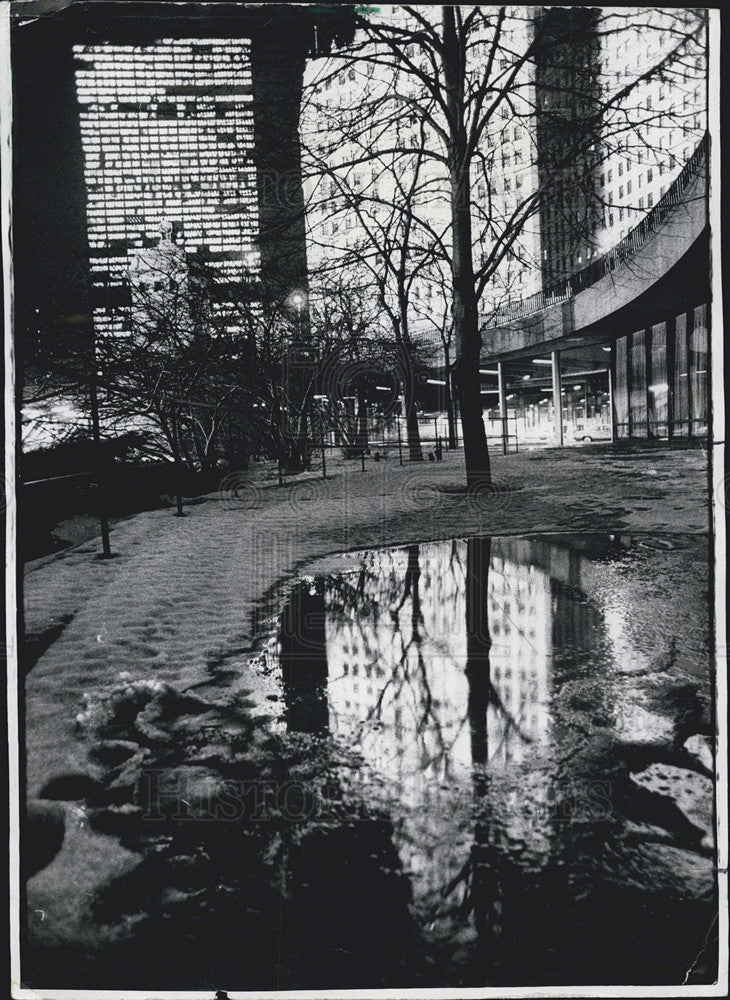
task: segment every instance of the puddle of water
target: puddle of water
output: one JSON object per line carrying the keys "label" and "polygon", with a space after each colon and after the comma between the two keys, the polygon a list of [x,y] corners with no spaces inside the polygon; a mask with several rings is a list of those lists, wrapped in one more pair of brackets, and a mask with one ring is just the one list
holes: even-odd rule
{"label": "puddle of water", "polygon": [[[439,952],[443,947],[469,981],[548,982],[578,972],[580,981],[601,981],[601,975],[625,981],[672,957],[644,912],[675,896],[712,907],[712,781],[683,743],[697,731],[709,733],[707,628],[695,603],[695,627],[675,636],[677,592],[676,566],[646,562],[645,551],[673,552],[682,546],[664,539],[585,536],[568,539],[466,539],[354,555],[350,569],[301,581],[282,614],[273,667],[284,692],[280,718],[287,729],[330,741],[333,759],[346,750],[349,760],[339,771],[349,790],[390,822],[390,839],[411,892],[409,911],[426,940]],[[634,780],[661,763],[679,770],[683,784]],[[664,933],[685,937],[696,915],[691,904]],[[688,541],[683,549],[685,572],[693,573],[702,554]],[[662,629],[649,654],[636,634]],[[606,921],[616,932],[612,948],[606,942]],[[529,969],[536,948],[544,959]],[[682,852],[683,864],[673,869],[675,853]],[[604,939],[599,948],[588,929]],[[352,754],[359,760],[353,780]]]}
{"label": "puddle of water", "polygon": [[[135,985],[134,970],[155,954],[160,987],[222,986],[243,989],[681,982],[695,962],[694,982],[713,981],[713,955],[697,960],[716,911],[713,865],[713,801],[708,634],[706,541],[685,537],[668,546],[621,536],[569,536],[454,540],[351,554],[293,586],[277,627],[255,662],[240,667],[256,674],[228,705],[175,705],[168,690],[138,764],[125,763],[90,811],[92,826],[114,833],[143,859],[137,871],[113,882],[93,904],[96,918],[111,925],[137,921],[121,943],[81,965],[97,986],[102,967],[114,986]],[[155,826],[139,792],[151,769],[165,778],[167,799],[157,786]],[[133,738],[118,714],[94,732],[98,741]],[[175,965],[165,969],[158,960],[174,943]]]}

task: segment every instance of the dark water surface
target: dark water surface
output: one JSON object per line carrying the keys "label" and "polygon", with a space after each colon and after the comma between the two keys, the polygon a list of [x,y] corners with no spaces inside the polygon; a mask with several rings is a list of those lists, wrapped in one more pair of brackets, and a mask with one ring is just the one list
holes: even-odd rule
{"label": "dark water surface", "polygon": [[[296,583],[259,657],[218,674],[200,697],[164,689],[138,693],[93,722],[97,756],[136,739],[145,752],[125,759],[88,807],[91,824],[141,855],[138,867],[110,883],[91,905],[95,920],[116,930],[104,948],[31,949],[31,962],[99,985],[242,989],[704,982],[715,977],[712,718],[706,539],[694,537],[568,535],[533,538],[475,538],[356,553]],[[141,740],[138,720],[155,702],[155,727]]]}

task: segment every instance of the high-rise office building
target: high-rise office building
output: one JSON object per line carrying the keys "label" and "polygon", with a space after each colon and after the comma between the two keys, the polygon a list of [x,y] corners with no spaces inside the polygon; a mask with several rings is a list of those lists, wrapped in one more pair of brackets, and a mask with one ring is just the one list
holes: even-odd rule
{"label": "high-rise office building", "polygon": [[[542,273],[544,288],[571,276],[621,241],[661,199],[697,147],[707,128],[707,41],[697,12],[665,9],[544,8],[536,20],[545,38],[552,42],[536,64],[537,114],[535,118],[539,169],[548,194],[541,205]],[[565,152],[573,143],[580,151],[562,163]]]}
{"label": "high-rise office building", "polygon": [[540,206],[540,229],[542,240],[542,257],[540,264],[543,285],[548,287],[586,264],[596,253],[601,217],[595,189],[595,177],[600,161],[599,142],[587,144],[584,138],[586,123],[597,120],[603,94],[599,77],[599,40],[597,28],[601,12],[596,8],[571,8],[548,8],[538,13],[536,26],[543,51],[535,61],[536,92],[535,137],[540,184],[545,193]]}
{"label": "high-rise office building", "polygon": [[333,42],[351,32],[352,10],[326,5],[263,5],[220,2],[200,8],[178,3],[98,0],[91,4],[74,2],[30,15],[20,3],[12,13],[14,239],[16,330],[28,342],[57,341],[59,328],[72,337],[119,330],[129,254],[155,245],[163,217],[174,223],[173,240],[187,256],[207,264],[221,301],[236,294],[230,286],[255,274],[276,297],[307,286],[298,133],[302,74],[307,59],[328,52]]}
{"label": "high-rise office building", "polygon": [[105,293],[93,313],[97,334],[121,333],[128,324],[128,311],[121,308],[129,276],[130,259],[142,248],[155,245],[163,218],[173,222],[175,241],[182,250],[208,265],[219,285],[235,285],[258,274],[258,203],[256,169],[252,154],[254,148],[250,43],[247,39],[167,39],[147,45],[76,45],[74,50],[87,197],[87,211],[92,283]]}
{"label": "high-rise office building", "polygon": [[[707,131],[707,93],[708,49],[707,26],[698,10],[661,9],[617,10],[603,10],[599,25],[598,69],[604,95],[610,95],[638,79],[637,86],[606,115],[598,183],[603,212],[599,249],[603,253],[624,238],[661,199],[687,163]],[[659,72],[646,73],[653,67],[660,67]]]}

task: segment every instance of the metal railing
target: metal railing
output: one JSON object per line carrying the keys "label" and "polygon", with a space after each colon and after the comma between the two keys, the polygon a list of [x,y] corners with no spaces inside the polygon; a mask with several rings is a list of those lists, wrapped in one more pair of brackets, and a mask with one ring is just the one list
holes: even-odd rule
{"label": "metal railing", "polygon": [[480,325],[489,329],[534,313],[567,300],[596,283],[637,252],[659,227],[666,217],[683,199],[685,191],[698,175],[706,161],[709,147],[709,134],[705,133],[672,185],[634,228],[614,247],[572,276],[555,283],[525,298],[511,301],[482,316]]}

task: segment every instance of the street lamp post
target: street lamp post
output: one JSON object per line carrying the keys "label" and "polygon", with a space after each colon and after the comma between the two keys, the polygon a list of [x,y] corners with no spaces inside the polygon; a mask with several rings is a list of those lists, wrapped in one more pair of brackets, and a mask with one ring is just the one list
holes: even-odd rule
{"label": "street lamp post", "polygon": [[304,296],[296,292],[292,299],[297,311],[297,328],[299,340],[302,340],[302,309],[304,301]]}
{"label": "street lamp post", "polygon": [[[302,468],[306,463],[306,457],[309,453],[309,434],[307,410],[307,394],[297,378],[297,391],[296,395],[297,405],[301,404],[301,410],[295,430],[297,461]],[[303,336],[302,313],[305,297],[301,291],[295,291],[287,298],[287,305],[295,307],[297,315],[297,354],[301,356],[303,350],[302,345]]]}
{"label": "street lamp post", "polygon": [[99,501],[99,515],[102,543],[102,553],[101,558],[107,559],[112,557],[110,541],[108,518],[106,511],[106,489],[103,453],[101,443],[97,380],[98,374],[91,378],[89,385],[90,391],[90,405],[92,429],[92,435],[94,444],[96,468],[98,481],[97,486],[97,493]]}

